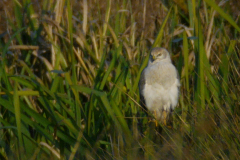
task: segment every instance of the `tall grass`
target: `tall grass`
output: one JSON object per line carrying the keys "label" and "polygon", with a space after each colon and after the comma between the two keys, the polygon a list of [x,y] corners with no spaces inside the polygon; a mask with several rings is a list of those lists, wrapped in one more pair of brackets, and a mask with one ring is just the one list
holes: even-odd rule
{"label": "tall grass", "polygon": [[[4,17],[0,20],[7,26],[0,29],[0,99],[0,159],[158,159],[240,159],[240,94],[239,26],[238,17],[232,15],[232,4],[226,1],[216,2],[212,0],[197,1],[193,0],[183,1],[137,1],[133,0],[113,1],[56,1],[38,0],[32,1],[26,0],[1,2],[4,6]],[[173,124],[172,129],[161,125],[161,131],[148,122],[148,116],[139,104],[138,83],[141,72],[147,64],[149,50],[157,46],[166,47],[172,54],[172,59],[178,70],[181,78],[181,93],[178,106],[173,113]]]}

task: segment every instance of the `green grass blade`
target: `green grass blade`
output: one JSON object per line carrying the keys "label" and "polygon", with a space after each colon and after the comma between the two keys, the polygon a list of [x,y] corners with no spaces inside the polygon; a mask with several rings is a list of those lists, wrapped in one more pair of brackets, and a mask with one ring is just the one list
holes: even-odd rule
{"label": "green grass blade", "polygon": [[171,15],[171,12],[172,8],[170,8],[167,15],[166,16],[164,20],[158,33],[156,38],[155,39],[154,44],[153,42],[152,48],[159,46],[161,46],[162,41],[163,37],[164,29],[166,25],[170,15]]}
{"label": "green grass blade", "polygon": [[189,84],[189,61],[188,63],[189,59],[189,55],[188,46],[188,42],[186,32],[184,32],[183,35],[183,48],[184,62],[184,66],[185,78],[186,84],[185,86],[188,93],[188,97],[190,97]]}
{"label": "green grass blade", "polygon": [[106,36],[107,26],[107,25],[109,21],[110,13],[111,9],[110,11],[111,7],[111,0],[108,0],[107,5],[105,16],[105,19],[103,27],[103,32],[102,36],[105,37]]}
{"label": "green grass blade", "polygon": [[[17,88],[18,84],[19,83],[15,82],[14,89],[14,93],[13,98],[14,106],[16,121],[17,128],[18,134],[19,151],[20,152],[22,152],[24,149],[23,140],[21,126],[21,114],[19,100],[19,96],[17,92]],[[20,158],[21,160],[21,157]]]}

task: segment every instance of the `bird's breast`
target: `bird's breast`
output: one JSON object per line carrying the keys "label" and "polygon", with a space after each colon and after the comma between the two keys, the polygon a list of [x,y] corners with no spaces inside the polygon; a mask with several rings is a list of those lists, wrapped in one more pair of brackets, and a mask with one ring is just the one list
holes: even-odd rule
{"label": "bird's breast", "polygon": [[170,109],[174,109],[177,104],[179,91],[178,90],[179,85],[180,87],[180,83],[177,77],[177,71],[174,66],[170,63],[158,63],[147,67],[145,73],[145,85],[143,91],[143,95],[145,99],[147,108],[151,111],[152,110],[157,110],[161,109],[169,111]]}
{"label": "bird's breast", "polygon": [[145,99],[147,108],[151,111],[158,110],[166,110],[168,111],[175,108],[177,104],[179,92],[178,89],[179,83],[178,79],[175,79],[175,81],[172,85],[171,87],[165,88],[161,85],[156,83],[150,85],[146,83],[144,88],[143,91],[143,95]]}
{"label": "bird's breast", "polygon": [[151,66],[147,67],[147,71],[145,72],[146,76],[145,74],[146,83],[149,83],[147,84],[152,85],[156,83],[161,85],[165,88],[167,88],[171,86],[175,81],[177,77],[177,72],[174,66],[170,63],[158,63]]}

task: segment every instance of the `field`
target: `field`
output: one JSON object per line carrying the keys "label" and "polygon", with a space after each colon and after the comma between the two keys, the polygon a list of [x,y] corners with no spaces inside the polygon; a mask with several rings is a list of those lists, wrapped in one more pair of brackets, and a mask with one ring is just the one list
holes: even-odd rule
{"label": "field", "polygon": [[[2,0],[0,4],[0,129],[0,159],[38,160],[51,159],[173,159],[240,159],[240,41],[239,2],[214,0],[140,0],[104,0],[73,0],[69,1],[61,0]],[[150,114],[146,114],[140,104],[138,85],[141,72],[147,65],[149,52],[152,48],[157,46],[164,47],[171,53],[171,58],[179,73],[181,80],[179,104],[172,114],[171,127],[162,125],[156,126],[149,122]]]}

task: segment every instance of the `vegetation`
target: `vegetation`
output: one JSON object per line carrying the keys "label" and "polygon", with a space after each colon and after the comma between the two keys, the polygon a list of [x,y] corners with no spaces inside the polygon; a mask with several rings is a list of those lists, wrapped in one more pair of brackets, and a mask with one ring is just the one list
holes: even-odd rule
{"label": "vegetation", "polygon": [[[1,1],[0,54],[0,159],[148,159],[240,159],[240,67],[239,36],[240,28],[238,8],[239,2],[206,0],[169,1],[145,0],[141,1],[133,0],[114,1],[110,0],[55,1],[41,0]],[[173,113],[172,128],[161,126],[161,132],[150,125],[147,118],[152,116],[147,115],[139,105],[138,83],[141,72],[148,62],[148,55],[150,48],[160,46],[167,48],[172,54],[172,60],[177,67],[181,78],[181,94],[178,106]]]}

